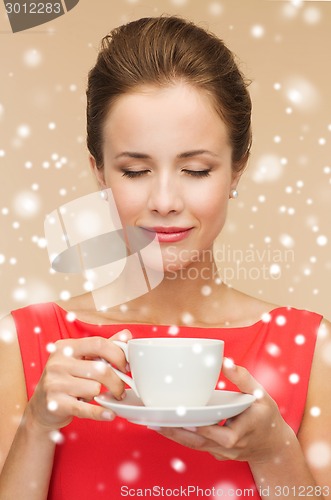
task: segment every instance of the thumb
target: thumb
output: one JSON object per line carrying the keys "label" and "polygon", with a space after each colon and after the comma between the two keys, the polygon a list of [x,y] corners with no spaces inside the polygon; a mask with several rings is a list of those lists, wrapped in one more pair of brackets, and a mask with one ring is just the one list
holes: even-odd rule
{"label": "thumb", "polygon": [[262,387],[257,381],[249,372],[246,368],[234,364],[232,360],[228,358],[224,358],[222,369],[224,376],[231,382],[238,387],[241,392],[249,394],[258,394],[261,390],[264,392]]}
{"label": "thumb", "polygon": [[118,332],[111,337],[109,337],[109,340],[119,340],[125,342],[126,342],[131,339],[132,339],[132,335],[129,329],[123,329]]}

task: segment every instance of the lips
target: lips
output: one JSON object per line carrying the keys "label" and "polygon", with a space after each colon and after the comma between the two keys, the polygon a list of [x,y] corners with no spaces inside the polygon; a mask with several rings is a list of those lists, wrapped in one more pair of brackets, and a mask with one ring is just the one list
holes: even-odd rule
{"label": "lips", "polygon": [[148,231],[155,232],[158,240],[160,243],[165,242],[175,242],[180,241],[188,237],[190,233],[193,228],[191,227],[179,227],[171,226],[167,227],[161,226],[156,226],[154,227],[144,227],[142,228]]}

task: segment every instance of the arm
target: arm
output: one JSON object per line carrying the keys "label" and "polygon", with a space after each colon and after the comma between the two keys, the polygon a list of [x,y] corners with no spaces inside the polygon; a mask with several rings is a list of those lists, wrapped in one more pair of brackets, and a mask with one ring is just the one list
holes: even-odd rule
{"label": "arm", "polygon": [[[0,496],[1,500],[11,500],[15,498],[24,498],[24,500],[46,500],[48,492],[54,457],[55,443],[52,437],[57,431],[69,423],[74,416],[99,420],[110,420],[115,416],[104,408],[87,403],[100,392],[101,384],[106,385],[118,398],[122,394],[124,385],[114,373],[109,365],[90,359],[101,356],[124,371],[126,362],[122,351],[109,340],[97,337],[71,340],[66,341],[62,340],[56,343],[56,351],[50,356],[38,385],[31,399],[27,401],[24,376],[19,346],[13,318],[9,315],[0,322]],[[118,333],[113,338],[120,337],[124,334]]]}
{"label": "arm", "polygon": [[[263,486],[262,479],[271,475],[271,485],[274,492],[277,487],[277,492],[293,492],[293,497],[298,497],[300,493],[304,496],[324,498],[331,496],[331,429],[330,425],[331,419],[331,389],[329,381],[331,380],[331,360],[330,356],[331,336],[331,324],[324,320],[319,330],[312,367],[305,411],[298,438],[294,434],[289,436],[288,445],[284,446],[279,455],[271,464],[267,462],[258,464],[252,464],[251,469],[257,484]],[[274,474],[269,474],[271,469]],[[281,477],[282,481],[276,480]]]}
{"label": "arm", "polygon": [[[9,500],[13,498],[22,498],[39,500],[47,498],[48,485],[53,461],[54,443],[45,435],[38,435],[37,429],[33,429],[22,417],[27,405],[27,399],[23,369],[18,341],[14,322],[11,316],[7,316],[0,323],[0,392],[1,403],[0,412],[0,468],[2,472],[0,478],[0,499]],[[4,462],[10,450],[10,454],[6,463]],[[19,476],[20,482],[16,481]]]}
{"label": "arm", "polygon": [[302,423],[298,434],[298,438],[312,473],[318,485],[328,487],[331,495],[331,323],[323,319],[319,331],[312,368],[305,411]]}
{"label": "arm", "polygon": [[[181,429],[161,429],[160,433],[175,441],[195,449],[208,452],[219,460],[233,460],[248,461],[258,489],[261,493],[262,498],[273,500],[280,498],[296,499],[300,496],[318,499],[326,498],[330,495],[331,460],[330,409],[331,393],[330,384],[324,383],[324,390],[320,392],[321,383],[331,379],[331,370],[330,363],[322,364],[319,360],[323,346],[320,338],[316,351],[305,417],[300,432],[299,439],[282,418],[276,404],[245,368],[225,363],[223,367],[224,375],[242,391],[259,395],[257,401],[246,411],[230,420],[222,427],[216,425],[198,428],[193,432]],[[330,455],[329,460],[326,459],[323,467],[315,467],[309,460],[311,445],[321,442]],[[319,426],[310,414],[310,405],[319,406],[321,412]]]}

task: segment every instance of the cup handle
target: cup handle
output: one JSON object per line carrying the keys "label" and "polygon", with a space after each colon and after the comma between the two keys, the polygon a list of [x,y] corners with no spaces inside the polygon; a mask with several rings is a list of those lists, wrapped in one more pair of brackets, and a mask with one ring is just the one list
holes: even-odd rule
{"label": "cup handle", "polygon": [[[117,374],[119,378],[132,388],[135,394],[140,398],[139,392],[133,379],[119,370],[111,366],[112,370]],[[120,341],[116,340],[111,341],[116,345],[121,348],[124,353],[127,362],[129,362],[128,348],[128,344],[125,342]]]}

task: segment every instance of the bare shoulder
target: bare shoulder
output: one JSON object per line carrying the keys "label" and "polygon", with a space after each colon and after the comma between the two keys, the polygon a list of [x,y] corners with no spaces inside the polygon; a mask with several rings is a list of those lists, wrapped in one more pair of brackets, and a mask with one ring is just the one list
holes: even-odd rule
{"label": "bare shoulder", "polygon": [[24,377],[23,368],[19,344],[18,341],[16,327],[12,315],[9,314],[0,320],[0,368],[1,380],[2,382],[0,386],[1,390],[4,386],[3,381],[6,380],[10,381],[11,380],[19,381],[24,383]]}
{"label": "bare shoulder", "polygon": [[15,324],[11,314],[0,319],[0,398],[1,402],[0,409],[0,471],[3,462],[10,447],[25,408],[27,403],[27,396],[22,362]]}
{"label": "bare shoulder", "polygon": [[66,311],[75,313],[76,317],[82,321],[89,322],[93,322],[97,319],[95,317],[97,313],[93,300],[91,293],[85,293],[87,294],[78,295],[71,298],[65,301],[61,300],[55,302],[57,305]]}
{"label": "bare shoulder", "polygon": [[320,461],[331,453],[331,429],[330,425],[331,417],[331,386],[329,382],[331,379],[331,323],[323,318],[319,328],[312,366],[305,411],[303,419],[298,436],[301,444],[306,454],[310,466],[319,484],[328,484],[331,471],[331,462],[321,464]]}
{"label": "bare shoulder", "polygon": [[247,326],[255,323],[260,320],[262,315],[280,307],[279,305],[256,298],[233,288],[229,288],[225,296],[226,298],[226,313],[228,318],[227,321],[231,326]]}
{"label": "bare shoulder", "polygon": [[88,323],[95,324],[109,324],[125,322],[135,322],[137,318],[135,316],[129,317],[128,314],[123,313],[118,307],[112,309],[108,309],[104,312],[97,310],[91,293],[86,293],[81,295],[75,296],[66,301],[56,301],[57,305],[66,311],[73,312],[78,320]]}
{"label": "bare shoulder", "polygon": [[57,304],[62,308],[69,311],[87,311],[92,309],[93,307],[93,301],[92,297],[90,293],[85,293],[85,294],[74,296],[70,298],[67,300],[60,300],[56,301],[56,305]]}

